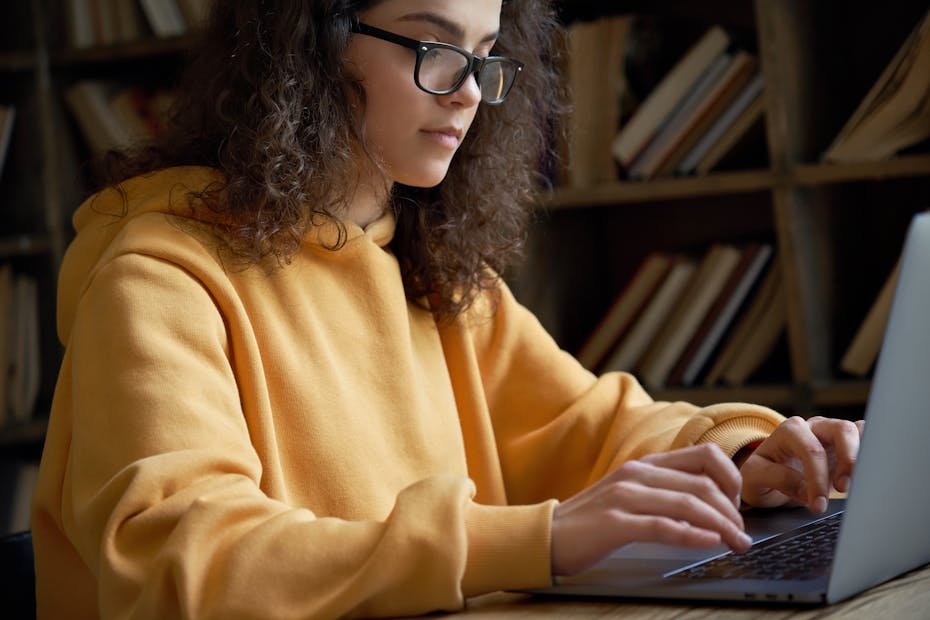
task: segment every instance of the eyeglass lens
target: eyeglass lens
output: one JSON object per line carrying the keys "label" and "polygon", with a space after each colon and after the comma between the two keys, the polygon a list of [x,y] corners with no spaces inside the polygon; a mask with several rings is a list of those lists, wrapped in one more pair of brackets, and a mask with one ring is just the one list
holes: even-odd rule
{"label": "eyeglass lens", "polygon": [[[469,59],[457,51],[444,48],[433,48],[423,54],[419,68],[419,81],[421,86],[429,90],[444,92],[454,88],[463,80],[463,73],[469,67]],[[506,95],[507,91],[515,76],[515,72],[509,62],[490,61],[485,64],[478,75],[478,83],[483,101],[496,102]]]}

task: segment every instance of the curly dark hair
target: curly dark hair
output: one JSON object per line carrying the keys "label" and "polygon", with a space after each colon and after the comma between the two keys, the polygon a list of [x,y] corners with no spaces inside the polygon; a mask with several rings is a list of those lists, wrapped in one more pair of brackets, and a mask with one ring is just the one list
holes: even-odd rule
{"label": "curly dark hair", "polygon": [[[365,102],[361,86],[346,73],[343,59],[357,14],[381,0],[225,0],[217,2],[182,78],[179,96],[161,140],[138,151],[110,155],[105,183],[110,186],[142,172],[179,165],[206,165],[222,170],[226,181],[195,196],[223,219],[227,251],[250,264],[271,257],[284,264],[295,254],[308,227],[329,220],[337,222],[351,195],[350,180],[358,177],[353,145],[364,144],[363,134],[349,100]],[[447,177],[436,187],[423,188],[395,185],[391,201],[398,223],[391,247],[400,262],[407,298],[429,307],[437,320],[450,319],[465,310],[481,292],[498,287],[498,276],[519,256],[536,194],[542,183],[541,162],[553,159],[552,136],[563,111],[555,42],[559,32],[558,21],[548,0],[504,0],[496,54],[518,57],[526,67],[503,105],[480,105],[474,123],[452,161]]]}

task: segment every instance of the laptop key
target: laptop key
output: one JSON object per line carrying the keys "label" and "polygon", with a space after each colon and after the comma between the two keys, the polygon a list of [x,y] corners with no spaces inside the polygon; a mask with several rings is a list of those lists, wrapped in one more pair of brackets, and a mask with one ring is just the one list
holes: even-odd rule
{"label": "laptop key", "polygon": [[672,577],[694,579],[811,579],[826,574],[831,566],[841,515],[837,514],[812,524],[793,536],[759,544],[744,554],[727,554],[671,574]]}

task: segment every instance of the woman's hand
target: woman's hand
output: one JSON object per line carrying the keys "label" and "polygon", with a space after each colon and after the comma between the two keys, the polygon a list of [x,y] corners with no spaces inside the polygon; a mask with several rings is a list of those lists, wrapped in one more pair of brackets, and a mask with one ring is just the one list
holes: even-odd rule
{"label": "woman's hand", "polygon": [[864,422],[814,417],[808,420],[793,416],[781,424],[740,466],[743,483],[741,497],[748,504],[759,507],[774,507],[793,502],[803,505],[818,513],[826,510],[831,486],[841,492],[847,491],[857,455]]}
{"label": "woman's hand", "polygon": [[663,543],[694,548],[710,547],[723,541],[734,550],[746,551],[752,542],[745,533],[742,518],[739,512],[740,474],[734,463],[716,445],[702,444],[696,446],[627,462],[595,484],[557,506],[553,515],[551,553],[553,575],[567,575],[577,573],[600,560],[613,550],[634,541]]}

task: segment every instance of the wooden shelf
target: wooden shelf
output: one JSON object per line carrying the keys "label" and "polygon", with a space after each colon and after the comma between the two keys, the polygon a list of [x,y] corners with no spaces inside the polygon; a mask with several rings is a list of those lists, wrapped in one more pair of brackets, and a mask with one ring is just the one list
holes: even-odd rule
{"label": "wooden shelf", "polygon": [[666,401],[686,401],[696,405],[703,406],[724,402],[749,402],[776,408],[790,406],[796,403],[798,399],[798,386],[783,384],[773,385],[750,385],[733,387],[729,386],[684,388],[655,388],[650,390],[651,395],[657,400]]}
{"label": "wooden shelf", "polygon": [[853,406],[864,405],[867,401],[870,389],[870,382],[866,380],[851,381],[839,381],[826,384],[814,384],[813,389],[813,404],[821,406]]}
{"label": "wooden shelf", "polygon": [[24,72],[33,70],[36,65],[36,60],[34,54],[29,52],[0,52],[0,71],[9,72]]}
{"label": "wooden shelf", "polygon": [[930,176],[930,154],[919,154],[900,157],[884,161],[841,164],[809,164],[796,166],[792,174],[792,180],[798,184],[807,185],[814,185],[863,181],[873,181],[896,178],[917,177]]}
{"label": "wooden shelf", "polygon": [[870,384],[869,380],[846,380],[837,382],[819,383],[809,387],[789,384],[752,384],[743,386],[685,387],[651,389],[650,392],[656,400],[669,401],[686,401],[702,406],[725,402],[751,402],[775,408],[790,407],[807,401],[814,407],[864,406],[868,398]]}
{"label": "wooden shelf", "polygon": [[70,49],[57,52],[52,55],[52,66],[61,67],[94,64],[112,64],[116,62],[134,61],[150,58],[183,54],[192,48],[193,35],[184,35],[179,37],[145,39],[108,46],[101,46],[84,49]]}
{"label": "wooden shelf", "polygon": [[8,258],[18,256],[29,256],[42,254],[48,252],[51,247],[50,241],[46,235],[20,235],[16,236],[9,236],[0,238],[0,258]]}
{"label": "wooden shelf", "polygon": [[766,170],[754,170],[737,172],[717,173],[697,177],[671,178],[640,182],[616,182],[580,188],[557,188],[543,202],[542,207],[551,209],[580,208],[609,204],[644,202],[671,199],[719,195],[734,193],[749,193],[767,191],[775,185],[775,174]]}
{"label": "wooden shelf", "polygon": [[543,199],[542,207],[553,209],[584,208],[594,206],[731,194],[767,191],[777,187],[831,184],[899,178],[930,176],[930,154],[904,156],[885,161],[848,164],[808,164],[798,165],[788,172],[781,174],[768,170],[714,173],[699,177],[667,178],[648,181],[622,181],[578,188],[556,188]]}
{"label": "wooden shelf", "polygon": [[44,439],[48,424],[47,420],[44,419],[40,420],[33,420],[26,422],[17,422],[8,424],[0,429],[0,447],[7,446],[15,446],[29,444],[40,444]]}

